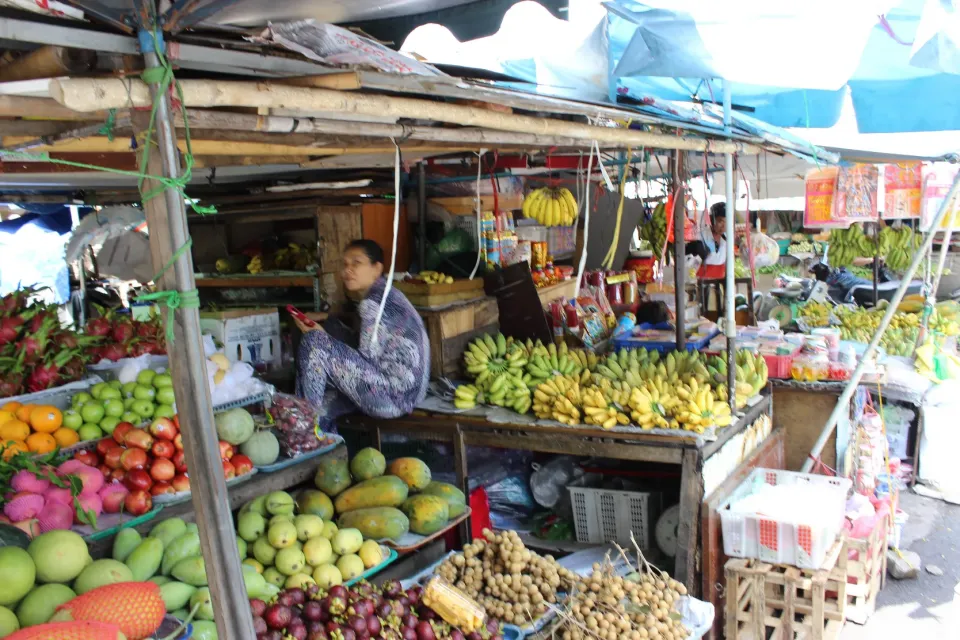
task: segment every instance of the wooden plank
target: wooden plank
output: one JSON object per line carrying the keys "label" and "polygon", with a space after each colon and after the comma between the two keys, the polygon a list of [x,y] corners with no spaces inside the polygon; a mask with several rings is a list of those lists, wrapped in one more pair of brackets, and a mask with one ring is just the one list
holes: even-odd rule
{"label": "wooden plank", "polygon": [[296,86],[342,90],[353,90],[361,88],[359,73],[354,71],[348,71],[340,73],[333,73],[326,75],[319,75],[278,79],[274,82]]}
{"label": "wooden plank", "polygon": [[321,206],[316,208],[316,217],[320,241],[320,256],[321,264],[326,272],[338,272],[341,267],[343,249],[351,242],[363,238],[363,228],[361,206]]}
{"label": "wooden plank", "polygon": [[[454,197],[442,197],[430,198],[428,202],[440,206],[453,215],[476,215],[476,198],[472,196],[456,196]],[[517,210],[522,208],[523,194],[512,194],[510,195],[498,195],[496,204],[501,210]],[[481,211],[494,211],[494,195],[480,195],[481,205]]]}
{"label": "wooden plank", "polygon": [[535,435],[508,435],[500,433],[487,433],[466,431],[464,437],[468,446],[478,446],[527,450],[536,452],[585,456],[595,456],[613,459],[674,464],[679,464],[682,459],[682,452],[678,449],[666,449],[659,447],[650,447],[609,442],[600,442],[574,437],[567,438],[555,436],[548,438]]}
{"label": "wooden plank", "polygon": [[570,279],[557,284],[545,287],[537,288],[537,293],[542,305],[546,305],[555,300],[562,298],[572,298],[576,289],[576,279]]}
{"label": "wooden plank", "polygon": [[[394,204],[364,203],[362,206],[363,238],[374,240],[383,248],[386,261],[385,267],[389,267],[389,261],[394,250],[393,233]],[[397,243],[396,272],[404,272],[409,268],[411,247],[410,226],[407,221],[406,204],[401,204],[399,214],[399,222]]]}
{"label": "wooden plank", "polygon": [[316,276],[273,276],[239,277],[224,276],[220,277],[198,278],[196,282],[197,287],[213,288],[244,287],[312,287],[316,280]]}
{"label": "wooden plank", "polygon": [[675,558],[675,578],[686,585],[689,593],[694,596],[698,595],[699,586],[696,582],[697,569],[696,562],[698,546],[698,537],[699,509],[703,498],[702,459],[698,450],[684,450],[682,458],[679,511],[679,523],[677,533],[677,554]]}

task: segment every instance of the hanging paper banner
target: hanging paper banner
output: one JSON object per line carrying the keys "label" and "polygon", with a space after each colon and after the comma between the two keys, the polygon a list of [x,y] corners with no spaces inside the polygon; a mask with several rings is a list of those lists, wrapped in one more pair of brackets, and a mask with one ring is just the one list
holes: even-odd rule
{"label": "hanging paper banner", "polygon": [[883,219],[916,219],[920,217],[922,194],[922,162],[911,162],[910,163],[886,164],[884,170],[884,185],[885,191]]}
{"label": "hanging paper banner", "polygon": [[834,203],[834,198],[836,194],[838,167],[826,167],[821,169],[815,169],[808,171],[805,180],[805,194],[804,227],[817,228],[842,226],[834,221],[833,217]]}
{"label": "hanging paper banner", "polygon": [[874,221],[878,219],[879,168],[875,165],[869,164],[857,164],[849,167],[841,167],[838,174],[837,191],[833,216],[835,221],[846,226],[856,222]]}
{"label": "hanging paper banner", "polygon": [[[922,230],[928,231],[960,168],[956,165],[938,162],[924,165],[921,172],[923,185],[921,218],[920,225]],[[951,210],[944,216],[939,228],[946,230],[951,223],[953,231],[960,231],[960,198],[955,198],[951,206]]]}

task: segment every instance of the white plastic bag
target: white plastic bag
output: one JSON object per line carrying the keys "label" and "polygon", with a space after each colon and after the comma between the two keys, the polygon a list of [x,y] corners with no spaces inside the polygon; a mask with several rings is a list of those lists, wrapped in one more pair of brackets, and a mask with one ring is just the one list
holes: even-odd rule
{"label": "white plastic bag", "polygon": [[[777,242],[768,236],[762,233],[757,232],[750,235],[750,239],[754,255],[754,266],[758,267],[771,266],[779,261],[780,250]],[[745,238],[740,242],[740,251],[742,255],[747,256],[749,252]],[[747,265],[747,259],[743,262]]]}

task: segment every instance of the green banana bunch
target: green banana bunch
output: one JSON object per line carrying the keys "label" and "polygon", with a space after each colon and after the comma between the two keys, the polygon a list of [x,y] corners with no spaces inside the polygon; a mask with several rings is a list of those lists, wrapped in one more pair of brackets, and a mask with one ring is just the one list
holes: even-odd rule
{"label": "green banana bunch", "polygon": [[473,378],[476,385],[481,389],[489,389],[494,380],[501,374],[506,373],[523,375],[524,368],[527,364],[526,353],[522,346],[499,333],[494,337],[486,334],[477,338],[469,344],[464,352],[464,365],[467,374]]}
{"label": "green banana bunch", "polygon": [[647,241],[650,245],[656,259],[661,261],[663,248],[665,243],[667,234],[666,225],[666,204],[661,202],[656,207],[650,220],[643,224],[640,228],[639,234],[641,239]]}

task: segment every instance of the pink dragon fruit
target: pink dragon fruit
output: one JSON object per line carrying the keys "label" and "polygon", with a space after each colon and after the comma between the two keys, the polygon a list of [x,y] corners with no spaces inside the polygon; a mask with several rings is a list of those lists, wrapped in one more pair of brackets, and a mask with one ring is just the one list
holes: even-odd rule
{"label": "pink dragon fruit", "polygon": [[74,509],[64,504],[57,502],[48,501],[40,513],[38,517],[41,532],[45,533],[48,531],[60,529],[64,530],[70,528],[73,522],[74,516]]}
{"label": "pink dragon fruit", "polygon": [[50,481],[46,478],[39,477],[31,471],[21,470],[14,475],[11,480],[11,487],[18,492],[27,492],[39,494],[43,494],[50,486]]}
{"label": "pink dragon fruit", "polygon": [[4,508],[4,514],[9,517],[12,521],[17,522],[34,518],[38,515],[43,508],[45,503],[44,498],[40,495],[27,492],[19,492],[12,497],[7,503]]}

